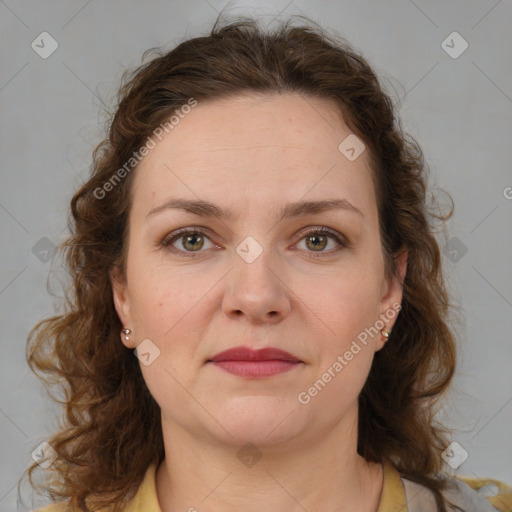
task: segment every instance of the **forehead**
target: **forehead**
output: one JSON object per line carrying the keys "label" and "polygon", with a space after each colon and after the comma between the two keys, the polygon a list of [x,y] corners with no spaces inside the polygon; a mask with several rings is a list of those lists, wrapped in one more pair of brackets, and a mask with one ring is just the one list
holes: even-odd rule
{"label": "forehead", "polygon": [[173,127],[139,164],[133,185],[134,207],[141,215],[170,195],[198,199],[212,200],[226,204],[244,200],[245,209],[266,197],[267,207],[270,196],[288,203],[302,199],[320,199],[328,195],[348,199],[362,209],[370,207],[375,200],[368,153],[364,150],[357,159],[350,161],[338,148],[349,137],[355,137],[331,101],[297,94],[281,94],[263,95],[251,94],[198,104]]}

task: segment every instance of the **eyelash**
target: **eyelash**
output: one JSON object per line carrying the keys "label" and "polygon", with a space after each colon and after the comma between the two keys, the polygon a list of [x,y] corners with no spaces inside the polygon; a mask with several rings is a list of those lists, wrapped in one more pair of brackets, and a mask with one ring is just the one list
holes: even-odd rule
{"label": "eyelash", "polygon": [[[158,244],[159,246],[167,249],[174,253],[185,255],[184,257],[197,258],[202,251],[185,251],[179,250],[174,247],[170,248],[175,241],[185,236],[183,235],[200,235],[210,239],[202,229],[203,228],[191,227],[187,228],[182,228],[164,237]],[[331,229],[324,227],[318,227],[302,233],[299,242],[308,236],[315,235],[319,235],[328,236],[334,239],[338,243],[340,247],[332,251],[327,252],[321,251],[316,254],[312,251],[310,256],[314,258],[321,257],[332,254],[339,251],[343,248],[349,248],[350,244],[344,236]]]}

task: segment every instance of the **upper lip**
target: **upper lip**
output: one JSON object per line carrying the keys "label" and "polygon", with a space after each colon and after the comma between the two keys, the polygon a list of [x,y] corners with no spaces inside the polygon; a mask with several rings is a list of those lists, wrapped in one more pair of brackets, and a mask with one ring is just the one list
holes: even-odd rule
{"label": "upper lip", "polygon": [[301,362],[301,360],[288,352],[280,349],[269,347],[255,350],[248,347],[241,346],[233,348],[220,352],[207,361],[219,362],[220,361],[256,361],[279,360],[293,362]]}

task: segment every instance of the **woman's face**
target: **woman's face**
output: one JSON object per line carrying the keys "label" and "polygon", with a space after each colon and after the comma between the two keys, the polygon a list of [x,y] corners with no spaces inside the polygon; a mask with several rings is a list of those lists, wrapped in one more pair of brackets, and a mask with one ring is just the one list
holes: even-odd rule
{"label": "woman's face", "polygon": [[[401,286],[385,278],[375,193],[372,183],[367,153],[354,143],[354,137],[329,102],[296,94],[239,97],[197,105],[149,153],[134,172],[133,203],[129,219],[129,240],[125,281],[113,275],[115,305],[123,325],[132,330],[129,341],[121,340],[130,349],[144,342],[138,350],[143,378],[162,411],[163,424],[222,442],[269,444],[295,439],[303,442],[336,429],[352,429],[357,417],[357,398],[367,377],[375,351],[382,349],[385,340],[379,331],[393,327],[401,297]],[[210,362],[217,353],[239,346],[255,349],[271,347],[291,353],[299,362]],[[174,208],[170,200],[198,204],[192,208]],[[401,273],[405,273],[405,260],[401,261]]]}

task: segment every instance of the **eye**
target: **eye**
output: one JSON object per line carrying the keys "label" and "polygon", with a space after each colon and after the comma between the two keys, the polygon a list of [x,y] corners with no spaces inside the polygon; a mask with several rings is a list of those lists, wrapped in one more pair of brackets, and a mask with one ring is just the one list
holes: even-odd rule
{"label": "eye", "polygon": [[[304,241],[307,252],[320,253],[318,254],[311,254],[311,256],[316,257],[331,254],[340,250],[345,247],[349,246],[348,242],[343,235],[335,231],[325,227],[311,229],[305,233],[303,233],[300,242]],[[328,251],[323,250],[329,245],[329,239],[336,241],[334,250]]]}
{"label": "eye", "polygon": [[[202,228],[189,227],[180,229],[166,236],[160,241],[158,245],[165,248],[170,251],[186,257],[197,257],[196,253],[205,252],[201,250],[220,246],[213,243]],[[346,238],[338,232],[325,227],[318,227],[301,234],[300,244],[304,240],[306,252],[312,253],[308,256],[317,257],[326,256],[339,251],[350,246]],[[327,251],[323,250],[329,245],[329,239],[335,241],[335,247],[331,250]],[[205,243],[209,243],[211,246],[205,245]]]}
{"label": "eye", "polygon": [[196,257],[195,253],[204,252],[200,250],[205,248],[205,241],[207,241],[211,244],[210,247],[206,246],[207,249],[215,246],[202,230],[195,228],[183,228],[172,233],[168,236],[163,238],[159,245],[168,249],[172,252],[176,252],[189,257]]}

